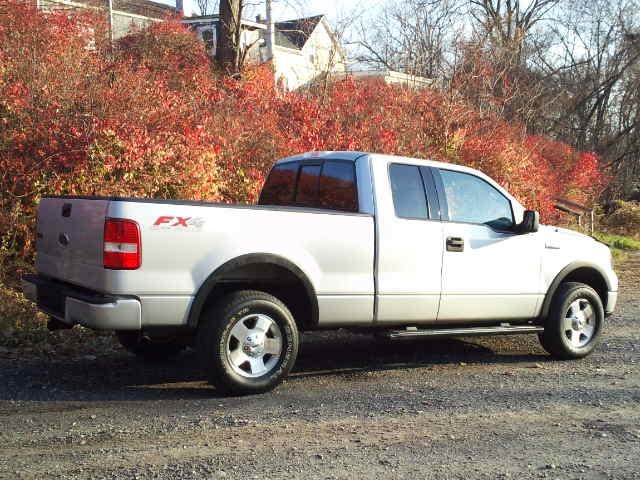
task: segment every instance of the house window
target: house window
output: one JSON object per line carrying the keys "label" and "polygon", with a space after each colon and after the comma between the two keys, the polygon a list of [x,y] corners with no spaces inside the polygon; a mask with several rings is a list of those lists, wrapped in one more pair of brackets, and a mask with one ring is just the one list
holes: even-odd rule
{"label": "house window", "polygon": [[207,30],[203,30],[201,34],[207,50],[210,50],[215,49],[216,43],[216,39],[215,30],[213,29],[205,29]]}

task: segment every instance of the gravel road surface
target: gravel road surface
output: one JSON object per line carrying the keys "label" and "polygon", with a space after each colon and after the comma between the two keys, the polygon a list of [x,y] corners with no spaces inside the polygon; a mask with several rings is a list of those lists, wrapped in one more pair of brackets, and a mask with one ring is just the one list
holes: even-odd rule
{"label": "gravel road surface", "polygon": [[608,320],[602,345],[587,360],[564,362],[549,359],[533,336],[390,342],[374,341],[371,336],[336,333],[306,335],[294,375],[274,392],[256,397],[222,398],[204,382],[192,351],[164,364],[145,364],[124,352],[109,337],[97,336],[86,345],[31,351],[0,349],[0,479],[80,478],[95,479],[326,479],[331,478],[512,479],[640,479],[640,256],[634,256],[620,268],[622,294],[617,314]]}

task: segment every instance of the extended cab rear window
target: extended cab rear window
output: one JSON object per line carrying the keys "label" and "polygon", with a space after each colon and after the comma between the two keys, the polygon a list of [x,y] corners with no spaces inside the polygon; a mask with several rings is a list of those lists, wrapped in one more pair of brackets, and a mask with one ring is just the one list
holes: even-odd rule
{"label": "extended cab rear window", "polygon": [[358,211],[355,169],[354,163],[350,161],[328,160],[315,162],[289,162],[275,166],[270,173],[264,186],[258,203],[262,205],[295,206],[353,212]]}
{"label": "extended cab rear window", "polygon": [[286,164],[276,165],[271,171],[264,186],[260,197],[259,204],[272,205],[290,205],[292,202],[296,184],[299,165],[297,164],[288,163]]}

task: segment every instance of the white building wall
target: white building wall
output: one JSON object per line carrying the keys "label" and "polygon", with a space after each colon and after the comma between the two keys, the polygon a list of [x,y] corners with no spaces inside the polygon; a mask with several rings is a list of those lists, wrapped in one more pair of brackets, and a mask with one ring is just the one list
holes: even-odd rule
{"label": "white building wall", "polygon": [[275,45],[273,61],[276,81],[280,82],[286,90],[294,90],[309,84],[327,75],[346,72],[346,64],[343,52],[337,47],[323,21],[321,21],[302,49],[298,50]]}
{"label": "white building wall", "polygon": [[113,19],[113,38],[116,39],[123,37],[133,30],[145,28],[153,23],[162,21],[160,20],[120,11],[114,10],[112,15]]}

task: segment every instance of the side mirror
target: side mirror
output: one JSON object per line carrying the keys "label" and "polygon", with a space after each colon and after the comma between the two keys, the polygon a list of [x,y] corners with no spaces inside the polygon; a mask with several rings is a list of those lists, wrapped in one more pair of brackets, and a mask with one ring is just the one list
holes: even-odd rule
{"label": "side mirror", "polygon": [[531,233],[539,231],[539,212],[531,210],[525,210],[522,223],[518,225],[517,229],[519,233]]}

